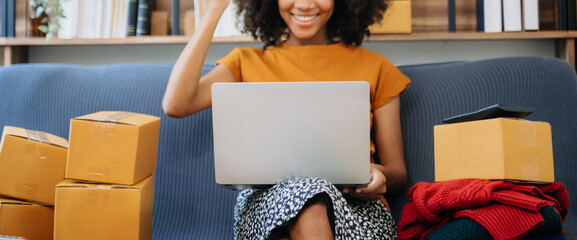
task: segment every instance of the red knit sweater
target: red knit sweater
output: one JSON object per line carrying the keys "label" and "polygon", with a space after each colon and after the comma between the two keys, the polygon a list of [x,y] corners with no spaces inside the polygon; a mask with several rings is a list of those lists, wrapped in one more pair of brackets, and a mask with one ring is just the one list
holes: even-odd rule
{"label": "red knit sweater", "polygon": [[432,183],[419,182],[410,189],[408,195],[409,203],[404,206],[398,231],[398,239],[425,239],[426,235],[433,232],[449,221],[460,218],[468,218],[477,222],[487,229],[495,239],[519,239],[543,224],[544,220],[538,211],[542,207],[550,205],[556,208],[563,222],[567,215],[569,204],[568,194],[562,183],[557,182],[545,185],[532,185],[520,184],[503,181],[495,181],[479,179],[460,179],[448,181]]}

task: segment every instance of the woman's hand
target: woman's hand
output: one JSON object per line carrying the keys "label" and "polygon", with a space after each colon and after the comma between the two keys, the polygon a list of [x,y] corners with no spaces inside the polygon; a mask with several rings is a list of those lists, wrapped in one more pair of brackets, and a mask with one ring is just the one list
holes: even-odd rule
{"label": "woman's hand", "polygon": [[387,189],[386,184],[386,177],[380,169],[380,167],[375,164],[371,164],[370,169],[370,181],[368,185],[364,187],[354,188],[344,188],[341,190],[343,194],[356,198],[366,200],[374,200],[379,199],[382,195],[386,193]]}
{"label": "woman's hand", "polygon": [[207,6],[200,22],[193,35],[179,56],[172,69],[163,100],[162,107],[165,113],[169,116],[179,118],[185,117],[210,107],[211,105],[211,85],[216,82],[232,82],[235,80],[233,75],[225,66],[219,65],[211,72],[201,77],[203,68],[208,51],[210,47],[215,30],[222,15],[230,4],[231,0],[209,0]]}

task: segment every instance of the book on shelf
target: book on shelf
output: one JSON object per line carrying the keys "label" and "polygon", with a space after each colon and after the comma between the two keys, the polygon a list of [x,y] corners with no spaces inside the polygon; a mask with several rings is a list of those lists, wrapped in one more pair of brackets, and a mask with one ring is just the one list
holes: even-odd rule
{"label": "book on shelf", "polygon": [[184,17],[184,27],[183,25],[184,35],[187,36],[192,36],[194,32],[195,28],[195,17],[194,10],[189,10],[185,12]]}
{"label": "book on shelf", "polygon": [[502,4],[501,0],[477,0],[477,30],[481,32],[503,32],[502,9]]}
{"label": "book on shelf", "polygon": [[58,31],[58,38],[65,39],[73,39],[77,38],[81,39],[94,38],[123,38],[127,36],[127,25],[130,0],[101,0],[97,1],[91,0],[65,0],[67,1],[60,1],[66,18],[59,19],[61,27]]}
{"label": "book on shelf", "polygon": [[17,0],[0,0],[0,37],[15,37],[15,1]]}
{"label": "book on shelf", "polygon": [[502,2],[503,24],[503,31],[508,32],[518,32],[522,31],[522,15],[521,0],[504,0]]}
{"label": "book on shelf", "polygon": [[31,12],[30,14],[28,11],[28,2],[26,1],[15,1],[15,37],[19,38],[23,38],[28,36],[28,26]]}
{"label": "book on shelf", "polygon": [[449,26],[448,28],[449,32],[456,32],[456,18],[455,20],[456,15],[455,4],[455,0],[448,0],[448,16]]}
{"label": "book on shelf", "polygon": [[7,0],[6,11],[7,11],[6,20],[6,37],[11,37],[11,38],[15,37],[15,1],[17,0]]}
{"label": "book on shelf", "polygon": [[476,0],[449,0],[449,32],[473,32],[477,31]]}
{"label": "book on shelf", "polygon": [[136,36],[146,36],[150,35],[150,21],[151,13],[153,6],[153,1],[151,0],[138,0],[137,18],[136,21]]}
{"label": "book on shelf", "polygon": [[75,10],[79,8],[79,1],[74,1],[69,0],[67,1],[62,1],[61,6],[65,14],[66,18],[60,19],[60,23],[61,27],[58,32],[57,37],[61,39],[71,39],[76,38],[77,34],[77,27],[78,11]]}
{"label": "book on shelf", "polygon": [[539,30],[539,5],[538,0],[522,0],[523,12],[523,29],[526,31],[535,31]]}
{"label": "book on shelf", "polygon": [[558,30],[565,31],[563,30],[568,30],[568,26],[567,28],[568,22],[568,4],[567,0],[556,0],[557,2],[557,8],[556,6],[557,12],[557,22]]}
{"label": "book on shelf", "polygon": [[137,16],[138,4],[138,0],[128,0],[127,7],[126,36],[135,36],[136,34]]}
{"label": "book on shelf", "polygon": [[6,37],[6,33],[7,33],[6,28],[6,24],[7,16],[6,18],[7,13],[6,8],[7,5],[6,4],[7,0],[0,0],[0,37]]}
{"label": "book on shelf", "polygon": [[179,11],[180,11],[179,5],[180,7],[179,0],[172,0],[172,4],[171,9],[172,19],[171,34],[174,35],[179,35],[180,23],[180,15]]}
{"label": "book on shelf", "polygon": [[556,2],[558,0],[540,0],[538,1],[539,7],[539,29],[542,30],[558,30],[558,27],[556,23],[558,22],[557,17],[556,10],[555,10],[557,5]]}
{"label": "book on shelf", "polygon": [[577,15],[576,17],[577,11],[577,0],[567,0],[567,30],[577,30]]}
{"label": "book on shelf", "polygon": [[167,30],[169,29],[168,22],[168,13],[169,12],[165,11],[156,10],[151,12],[150,19],[150,34],[151,36],[155,36],[168,35],[169,31]]}

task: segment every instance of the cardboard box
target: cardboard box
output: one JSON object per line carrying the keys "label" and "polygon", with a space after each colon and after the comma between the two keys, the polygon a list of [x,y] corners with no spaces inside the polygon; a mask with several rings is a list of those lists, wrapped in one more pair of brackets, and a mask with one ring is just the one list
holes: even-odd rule
{"label": "cardboard box", "polygon": [[553,155],[550,124],[543,122],[538,122],[508,118],[498,118],[494,119],[483,120],[434,126],[435,170],[435,181],[441,181],[465,178],[500,179],[533,182],[550,183],[554,181]]}
{"label": "cardboard box", "polygon": [[412,21],[411,0],[394,0],[389,2],[389,8],[385,13],[381,22],[372,25],[368,28],[372,34],[384,34],[403,33],[407,34],[412,32]]}
{"label": "cardboard box", "polygon": [[29,130],[21,128],[9,126],[5,126],[3,130],[2,137],[0,144],[0,194],[16,198],[40,203],[49,205],[53,205],[55,200],[54,189],[57,184],[64,180],[68,147],[67,140],[47,133]]}
{"label": "cardboard box", "polygon": [[43,206],[27,202],[4,198],[0,198],[0,235],[23,237],[32,240],[48,240],[53,239],[54,213],[54,207]]}
{"label": "cardboard box", "polygon": [[154,178],[151,176],[132,186],[108,184],[91,184],[79,182],[72,180],[65,180],[56,187],[56,195],[54,235],[54,239],[63,240],[73,240],[84,239],[99,240],[120,239],[124,240],[137,239],[152,239],[153,193]]}
{"label": "cardboard box", "polygon": [[157,154],[160,122],[160,118],[143,114],[124,112],[106,112],[102,111],[75,118],[71,120],[70,130],[68,160],[66,170],[66,178],[98,182],[131,185],[153,174],[155,170]]}

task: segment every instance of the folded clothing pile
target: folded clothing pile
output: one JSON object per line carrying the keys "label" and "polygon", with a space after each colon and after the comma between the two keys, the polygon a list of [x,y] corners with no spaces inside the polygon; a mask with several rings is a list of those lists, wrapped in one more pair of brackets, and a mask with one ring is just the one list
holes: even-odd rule
{"label": "folded clothing pile", "polygon": [[445,181],[431,183],[421,182],[412,187],[408,194],[409,203],[404,206],[398,231],[398,239],[509,239],[519,239],[537,236],[560,236],[562,232],[561,225],[568,213],[569,201],[568,194],[563,184],[556,182],[550,184],[536,185],[517,183],[500,180],[488,180],[471,178]]}

